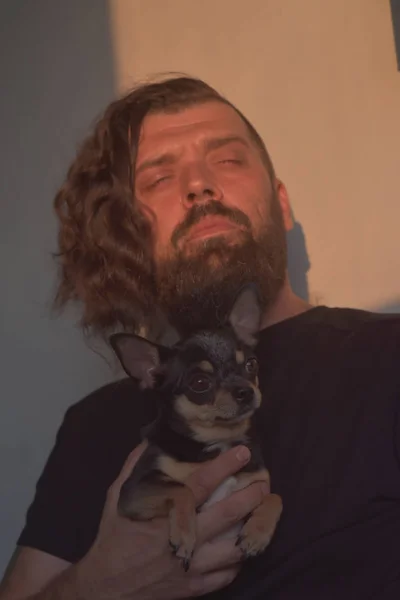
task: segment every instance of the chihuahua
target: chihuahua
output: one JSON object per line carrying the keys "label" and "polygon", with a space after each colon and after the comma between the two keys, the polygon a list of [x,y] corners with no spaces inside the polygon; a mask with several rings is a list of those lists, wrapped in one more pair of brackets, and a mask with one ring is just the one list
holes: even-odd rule
{"label": "chihuahua", "polygon": [[[260,325],[261,312],[254,286],[247,286],[239,293],[225,325],[219,329],[199,331],[168,348],[133,334],[119,333],[110,336],[110,342],[124,369],[129,376],[139,381],[142,388],[151,388],[160,391],[158,418],[144,432],[148,445],[121,489],[118,506],[120,514],[133,520],[146,520],[163,516],[169,518],[169,541],[173,552],[182,562],[184,569],[188,570],[196,542],[196,512],[257,481],[265,481],[269,487],[269,474],[263,463],[261,452],[257,445],[252,425],[252,417],[262,400],[257,377],[258,365],[254,352]],[[185,481],[200,465],[236,445],[246,445],[251,451],[251,461],[233,477],[228,478],[201,507],[197,507],[194,496]],[[282,500],[277,494],[267,494],[263,501],[231,535],[235,535],[244,558],[258,555],[267,547],[273,535],[282,511]]]}

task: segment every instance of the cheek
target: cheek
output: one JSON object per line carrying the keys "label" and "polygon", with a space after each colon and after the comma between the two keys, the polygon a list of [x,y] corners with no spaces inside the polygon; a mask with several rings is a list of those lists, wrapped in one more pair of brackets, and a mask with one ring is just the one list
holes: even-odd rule
{"label": "cheek", "polygon": [[173,196],[166,195],[158,197],[151,202],[141,202],[141,209],[150,224],[152,232],[155,257],[162,257],[168,254],[171,248],[171,239],[173,232],[178,224],[182,221],[184,215],[181,204],[175,195]]}
{"label": "cheek", "polygon": [[270,189],[263,180],[255,178],[251,180],[244,180],[236,182],[236,185],[227,186],[225,195],[227,204],[228,204],[244,213],[249,219],[255,232],[258,231],[268,221]]}
{"label": "cheek", "polygon": [[213,420],[215,412],[214,408],[208,404],[198,404],[194,403],[184,394],[183,394],[174,399],[174,407],[176,412],[188,423],[195,421],[201,421],[201,422]]}

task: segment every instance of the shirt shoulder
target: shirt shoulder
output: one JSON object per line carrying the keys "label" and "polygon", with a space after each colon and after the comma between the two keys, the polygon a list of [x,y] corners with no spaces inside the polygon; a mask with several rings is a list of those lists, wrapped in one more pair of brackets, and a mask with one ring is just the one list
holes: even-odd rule
{"label": "shirt shoulder", "polygon": [[357,331],[377,327],[383,330],[392,330],[400,332],[400,313],[382,313],[352,308],[342,308],[320,307],[320,317],[321,321],[325,321],[327,325],[344,330],[353,330]]}
{"label": "shirt shoulder", "polygon": [[65,414],[65,421],[80,429],[89,428],[92,433],[99,428],[105,427],[109,429],[113,427],[121,428],[122,423],[132,427],[133,423],[139,423],[155,416],[156,399],[155,394],[150,391],[143,391],[131,378],[125,378],[105,385],[95,390],[77,402],[71,405]]}
{"label": "shirt shoulder", "polygon": [[142,392],[134,382],[128,378],[99,388],[69,408],[59,428],[54,445],[36,485],[35,495],[26,515],[25,524],[17,542],[18,545],[33,547],[73,563],[80,559],[88,551],[96,536],[108,488],[118,476],[128,455],[141,442],[141,429],[156,417],[156,400],[151,393]]}
{"label": "shirt shoulder", "polygon": [[308,342],[323,345],[334,349],[336,345],[364,343],[370,343],[378,347],[383,344],[395,347],[400,345],[400,314],[391,314],[372,312],[364,310],[348,308],[333,308],[325,306],[317,306],[301,314],[276,324],[263,330],[260,336],[261,347],[291,344],[296,348],[296,342],[303,344]]}
{"label": "shirt shoulder", "polygon": [[372,312],[358,309],[338,308],[325,308],[323,322],[326,327],[322,327],[321,336],[330,334],[340,342],[346,352],[347,348],[353,356],[359,351],[364,358],[367,352],[371,352],[371,357],[378,366],[384,360],[387,364],[393,360],[394,366],[400,358],[400,314],[391,314]]}

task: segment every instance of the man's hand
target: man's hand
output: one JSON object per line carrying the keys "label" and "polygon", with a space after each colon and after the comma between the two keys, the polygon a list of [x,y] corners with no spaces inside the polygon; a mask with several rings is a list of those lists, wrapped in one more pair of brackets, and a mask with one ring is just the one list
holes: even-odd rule
{"label": "man's hand", "polygon": [[[117,506],[121,486],[128,476],[144,449],[142,444],[129,456],[119,476],[109,490],[97,538],[93,546],[86,556],[75,568],[76,582],[80,598],[101,600],[121,598],[135,600],[172,600],[202,595],[224,587],[232,581],[239,571],[242,558],[240,548],[234,544],[236,539],[212,540],[219,534],[227,530],[247,516],[258,505],[269,490],[261,483],[254,484],[224,500],[215,504],[197,516],[197,544],[189,571],[185,573],[179,560],[172,555],[168,539],[168,519],[158,519],[148,522],[133,522],[118,515]],[[249,460],[249,452],[247,448],[240,446],[234,448],[203,465],[187,479],[187,485],[192,489],[198,505],[204,502],[225,478],[237,472]]]}

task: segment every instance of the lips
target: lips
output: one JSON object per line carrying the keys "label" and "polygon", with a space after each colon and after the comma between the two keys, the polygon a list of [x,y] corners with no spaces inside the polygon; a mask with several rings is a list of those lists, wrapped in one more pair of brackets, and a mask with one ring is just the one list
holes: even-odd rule
{"label": "lips", "polygon": [[230,231],[237,228],[237,225],[230,220],[226,218],[213,216],[214,217],[206,217],[201,220],[198,224],[192,227],[189,233],[188,237],[191,239],[205,237],[225,232]]}

